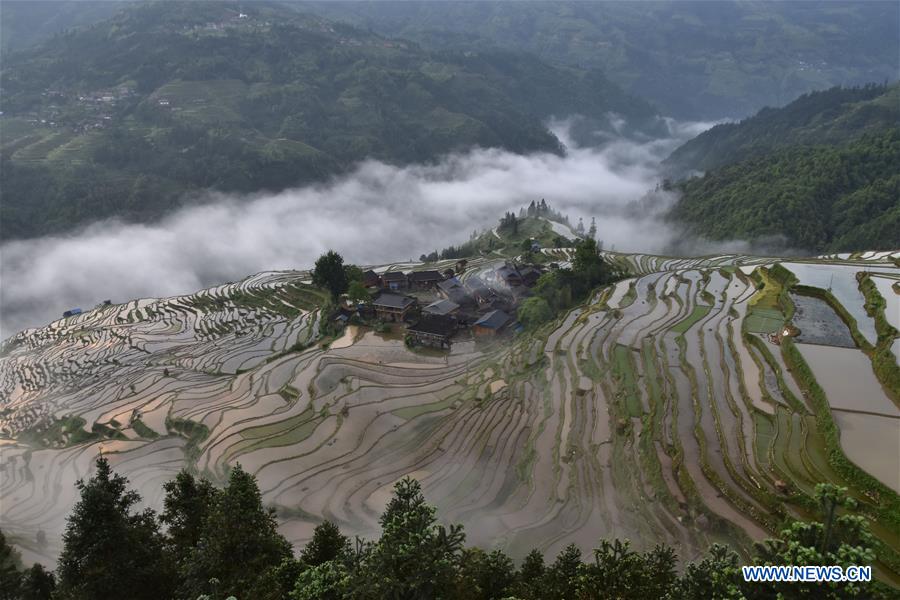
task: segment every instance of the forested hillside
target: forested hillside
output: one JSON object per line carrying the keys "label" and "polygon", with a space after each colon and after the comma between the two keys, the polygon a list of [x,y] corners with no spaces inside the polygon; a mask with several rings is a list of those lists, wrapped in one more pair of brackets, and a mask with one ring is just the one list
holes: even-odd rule
{"label": "forested hillside", "polygon": [[900,83],[889,86],[871,84],[861,87],[847,88],[837,87],[804,95],[782,108],[764,108],[755,115],[736,123],[718,124],[680,147],[663,163],[674,172],[703,171],[742,160],[761,156],[792,145],[839,145],[857,138],[867,132],[878,132],[900,124]]}
{"label": "forested hillside", "polygon": [[5,53],[20,50],[41,42],[57,33],[73,28],[92,24],[109,17],[122,8],[124,0],[44,0],[37,2],[30,0],[4,0],[0,6],[0,48]]}
{"label": "forested hillside", "polygon": [[897,2],[543,2],[517,3],[513,11],[507,2],[414,2],[404,1],[334,2],[299,2],[301,8],[355,23],[388,35],[400,35],[437,48],[479,47],[489,45],[532,52],[551,62],[600,67],[612,80],[634,94],[654,102],[664,114],[684,119],[740,118],[768,105],[781,105],[806,92],[838,85],[854,85],[896,77],[900,52],[896,34],[899,15]]}
{"label": "forested hillside", "polygon": [[672,218],[685,222],[695,232],[717,240],[736,239],[782,238],[793,247],[816,252],[892,249],[900,247],[900,131],[897,126],[875,133],[869,133],[854,141],[840,146],[790,146],[773,153],[716,168],[703,176],[689,179],[677,185],[682,197],[671,214]]}
{"label": "forested hillside", "polygon": [[515,152],[562,151],[558,141],[542,123],[550,115],[583,114],[599,125],[611,110],[638,124],[659,125],[653,108],[610,83],[599,71],[550,66],[531,56],[498,51],[430,52],[408,42],[393,40],[294,11],[276,3],[162,2],[129,6],[117,16],[87,28],[55,36],[39,48],[11,55],[3,66],[4,115],[2,119],[2,238],[7,239],[65,230],[81,222],[114,215],[134,219],[155,218],[173,207],[191,190],[213,189],[244,192],[279,189],[338,173],[365,157],[394,162],[427,161],[449,151],[476,146],[501,147]]}

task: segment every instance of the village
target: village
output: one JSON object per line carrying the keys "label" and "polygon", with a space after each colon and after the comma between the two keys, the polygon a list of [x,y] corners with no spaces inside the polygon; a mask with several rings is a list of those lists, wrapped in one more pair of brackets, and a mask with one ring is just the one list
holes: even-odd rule
{"label": "village", "polygon": [[372,324],[382,329],[402,333],[407,345],[449,350],[456,337],[481,339],[519,334],[525,329],[516,319],[516,311],[520,303],[531,294],[531,289],[546,270],[558,265],[545,265],[509,260],[500,260],[468,270],[468,260],[460,259],[453,266],[438,270],[387,270],[381,273],[370,270],[363,272],[363,284],[370,293],[371,300],[342,306],[331,315],[332,322],[339,328],[349,323]]}

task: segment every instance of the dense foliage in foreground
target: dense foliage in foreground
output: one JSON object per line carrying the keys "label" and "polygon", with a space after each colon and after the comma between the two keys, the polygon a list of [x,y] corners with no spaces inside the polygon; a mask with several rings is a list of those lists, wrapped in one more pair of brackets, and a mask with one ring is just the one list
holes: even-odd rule
{"label": "dense foliage in foreground", "polygon": [[[100,457],[93,477],[77,484],[82,494],[68,521],[63,550],[55,577],[38,565],[23,573],[17,569],[15,554],[0,535],[0,598],[83,600],[175,598],[213,600],[228,598],[266,600],[361,599],[488,599],[653,598],[887,598],[891,592],[879,584],[744,584],[738,555],[724,546],[713,545],[706,556],[677,573],[679,560],[673,549],[662,545],[641,553],[630,548],[628,542],[602,540],[587,561],[575,545],[566,546],[549,565],[538,550],[530,551],[519,567],[502,551],[466,547],[463,526],[439,524],[434,506],[427,505],[418,482],[407,477],[395,484],[394,493],[379,521],[383,532],[377,541],[351,540],[329,521],[318,525],[310,542],[295,557],[287,540],[278,533],[274,511],[264,508],[255,478],[236,465],[222,490],[184,470],[165,485],[164,511],[158,516],[150,509],[138,511],[139,494],[128,489],[127,479],[113,472],[107,459]],[[841,488],[823,484],[816,489],[824,522],[794,522],[778,538],[759,544],[750,564],[864,565],[875,560],[865,518],[842,512],[853,503]]]}

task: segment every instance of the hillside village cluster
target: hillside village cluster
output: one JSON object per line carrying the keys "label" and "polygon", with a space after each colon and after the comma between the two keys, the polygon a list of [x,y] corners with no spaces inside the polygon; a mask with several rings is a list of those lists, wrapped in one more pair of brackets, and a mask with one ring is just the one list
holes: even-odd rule
{"label": "hillside village cluster", "polygon": [[458,260],[454,268],[408,272],[388,271],[379,274],[371,270],[365,271],[363,283],[372,293],[372,301],[339,309],[331,318],[340,326],[357,317],[365,321],[374,320],[389,324],[404,324],[407,343],[449,350],[454,336],[463,331],[468,331],[477,338],[522,331],[522,327],[515,319],[516,308],[529,293],[545,269],[544,265],[524,264],[507,261],[464,278],[460,277],[466,270],[467,260]]}

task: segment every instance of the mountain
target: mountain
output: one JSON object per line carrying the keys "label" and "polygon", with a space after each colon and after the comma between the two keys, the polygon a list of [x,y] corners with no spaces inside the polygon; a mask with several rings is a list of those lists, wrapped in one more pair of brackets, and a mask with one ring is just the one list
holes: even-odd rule
{"label": "mountain", "polygon": [[874,133],[900,125],[900,83],[887,86],[870,84],[865,86],[848,88],[838,87],[809,93],[780,108],[764,108],[754,115],[739,122],[716,125],[676,149],[663,163],[668,170],[678,173],[705,171],[730,163],[762,156],[790,146],[805,145],[838,145],[855,139],[866,133]]}
{"label": "mountain", "polygon": [[[576,306],[519,335],[476,337],[466,328],[454,333],[450,350],[411,348],[404,341],[405,325],[359,320],[338,332],[324,291],[311,285],[308,271],[263,273],[188,295],[107,304],[13,336],[0,347],[0,432],[6,462],[0,520],[4,533],[19,541],[28,559],[53,560],[60,547],[60,533],[77,495],[73,482],[101,452],[154,507],[162,503],[158,484],[186,466],[221,484],[236,462],[257,477],[265,504],[276,509],[281,530],[295,546],[308,540],[314,525],[328,517],[349,534],[375,535],[378,515],[395,480],[415,476],[449,521],[465,524],[469,545],[497,544],[518,558],[531,547],[553,554],[570,543],[589,548],[601,538],[628,537],[636,550],[667,542],[689,557],[716,539],[740,550],[784,527],[786,517],[807,514],[818,482],[839,483],[860,503],[853,511],[870,519],[877,542],[877,573],[895,586],[900,578],[900,501],[894,448],[900,393],[892,347],[896,347],[896,279],[900,272],[888,252],[797,261],[735,255],[691,259],[606,252],[603,257],[629,278],[595,290]],[[494,248],[471,254],[461,275],[456,257],[428,264],[382,265],[391,271],[456,269],[461,283],[456,295],[507,293],[498,279],[521,249],[517,236],[549,232],[547,220],[527,216],[513,228],[501,225],[490,232]],[[537,252],[541,262],[578,262],[568,246]],[[418,290],[422,307],[438,297],[434,291]]]}
{"label": "mountain", "polygon": [[187,192],[211,189],[229,192],[276,190],[338,174],[358,161],[369,158],[398,163],[430,161],[447,152],[478,146],[503,148],[516,152],[562,152],[560,144],[543,123],[550,115],[582,114],[589,119],[585,127],[600,127],[612,112],[625,116],[634,126],[661,127],[653,108],[621,91],[598,71],[549,65],[530,55],[503,51],[428,51],[404,40],[392,40],[270,3],[160,2],[135,4],[106,21],[54,37],[37,48],[10,55],[0,75],[4,96],[2,163],[2,238],[7,239],[63,231],[87,221],[113,216],[140,220],[158,217],[181,202]]}
{"label": "mountain", "polygon": [[664,164],[674,174],[706,169],[706,173],[679,182],[676,187],[681,196],[669,217],[688,225],[690,232],[718,240],[770,238],[807,251],[824,252],[854,251],[864,249],[895,249],[900,247],[900,84],[888,87],[875,85],[849,89],[837,88],[804,96],[780,109],[766,109],[739,123],[718,125],[676,149]]}
{"label": "mountain", "polygon": [[33,46],[53,36],[74,28],[93,24],[108,18],[120,10],[125,2],[121,0],[42,0],[37,2],[29,0],[4,0],[0,5],[0,49],[6,54]]}
{"label": "mountain", "polygon": [[896,79],[899,70],[900,42],[897,36],[900,7],[896,2],[706,2],[684,1],[652,2],[517,2],[512,9],[509,2],[404,2],[400,1],[336,2],[321,1],[298,3],[302,8],[387,34],[405,37],[434,48],[448,48],[496,46],[532,52],[551,62],[598,67],[629,92],[652,101],[665,114],[682,119],[706,120],[743,117],[769,105],[781,105],[810,90]]}

